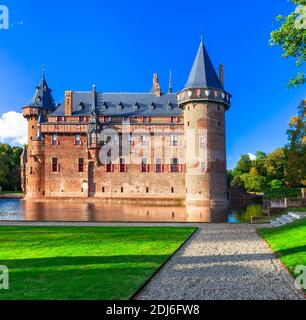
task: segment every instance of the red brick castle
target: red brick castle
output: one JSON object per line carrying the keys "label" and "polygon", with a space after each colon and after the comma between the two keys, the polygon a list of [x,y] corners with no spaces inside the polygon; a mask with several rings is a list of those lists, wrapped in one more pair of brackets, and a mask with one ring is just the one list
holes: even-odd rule
{"label": "red brick castle", "polygon": [[[23,115],[28,121],[28,146],[22,156],[22,186],[27,199],[88,199],[96,201],[114,200],[119,201],[152,201],[189,204],[197,206],[199,211],[209,208],[223,209],[228,206],[226,167],[225,113],[230,107],[231,95],[224,90],[223,66],[218,77],[202,40],[185,88],[180,93],[173,93],[170,79],[168,93],[163,93],[159,84],[158,76],[154,75],[152,91],[145,93],[109,93],[97,92],[96,87],[90,92],[66,91],[64,103],[56,105],[44,74],[31,102],[23,108]],[[109,144],[119,151],[111,161],[105,162],[101,160],[101,150]],[[102,132],[109,129],[119,134],[104,140]],[[138,162],[129,161],[132,153],[139,158]],[[144,152],[141,148],[146,148],[150,153]],[[129,155],[124,147],[128,147]]]}

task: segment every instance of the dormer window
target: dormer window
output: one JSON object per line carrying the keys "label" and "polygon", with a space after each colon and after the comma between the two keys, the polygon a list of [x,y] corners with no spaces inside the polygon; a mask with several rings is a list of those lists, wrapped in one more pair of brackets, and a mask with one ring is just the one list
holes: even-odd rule
{"label": "dormer window", "polygon": [[65,122],[66,118],[64,117],[57,117],[57,122]]}
{"label": "dormer window", "polygon": [[172,110],[173,106],[171,102],[169,102],[167,106],[168,110]]}
{"label": "dormer window", "polygon": [[81,101],[79,104],[79,105],[82,111],[83,109],[84,111],[85,106],[83,102]]}
{"label": "dormer window", "polygon": [[104,102],[102,106],[103,109],[106,110],[108,109],[108,106],[106,102]]}
{"label": "dormer window", "polygon": [[87,122],[87,117],[79,117],[79,122],[83,123],[81,122]]}
{"label": "dormer window", "polygon": [[119,111],[120,110],[123,110],[124,108],[124,107],[123,103],[120,102],[118,106]]}
{"label": "dormer window", "polygon": [[139,110],[140,108],[138,103],[136,102],[134,106],[134,110]]}
{"label": "dormer window", "polygon": [[156,107],[154,103],[152,103],[150,107],[151,110],[155,110]]}

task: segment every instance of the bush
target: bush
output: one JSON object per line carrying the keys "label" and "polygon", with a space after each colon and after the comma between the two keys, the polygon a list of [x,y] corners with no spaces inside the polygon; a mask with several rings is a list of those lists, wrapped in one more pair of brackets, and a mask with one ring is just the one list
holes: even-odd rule
{"label": "bush", "polygon": [[300,197],[301,195],[301,189],[299,188],[291,189],[283,187],[282,188],[276,189],[271,189],[273,188],[267,189],[266,188],[265,193],[264,198],[269,200],[276,199],[289,198],[293,198]]}
{"label": "bush", "polygon": [[284,186],[283,182],[280,180],[275,179],[277,180],[272,180],[270,184],[271,185],[271,189],[276,190],[282,189]]}

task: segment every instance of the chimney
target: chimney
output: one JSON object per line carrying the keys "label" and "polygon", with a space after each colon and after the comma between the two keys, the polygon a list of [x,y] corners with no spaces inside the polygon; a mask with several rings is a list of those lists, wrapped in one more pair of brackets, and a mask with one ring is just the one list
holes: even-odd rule
{"label": "chimney", "polygon": [[65,91],[65,115],[67,116],[71,116],[72,114],[72,103],[73,95],[73,91]]}
{"label": "chimney", "polygon": [[220,63],[219,70],[219,77],[220,81],[224,88],[224,66],[221,64]]}
{"label": "chimney", "polygon": [[153,77],[153,86],[155,91],[155,95],[158,97],[162,96],[161,95],[161,87],[160,89],[158,74],[154,74]]}

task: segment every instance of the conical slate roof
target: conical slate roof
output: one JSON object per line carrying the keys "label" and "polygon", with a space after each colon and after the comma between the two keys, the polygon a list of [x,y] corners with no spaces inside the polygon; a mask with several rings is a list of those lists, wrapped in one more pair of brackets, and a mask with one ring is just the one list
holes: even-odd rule
{"label": "conical slate roof", "polygon": [[210,88],[224,90],[224,89],[216,72],[213,65],[208,53],[202,40],[196,57],[189,77],[188,81],[185,86],[185,89],[190,88]]}
{"label": "conical slate roof", "polygon": [[31,102],[31,106],[38,108],[51,110],[55,110],[56,106],[54,100],[52,96],[52,90],[49,88],[47,83],[45,79],[44,72],[43,73],[42,79],[38,87],[36,87],[36,90]]}

